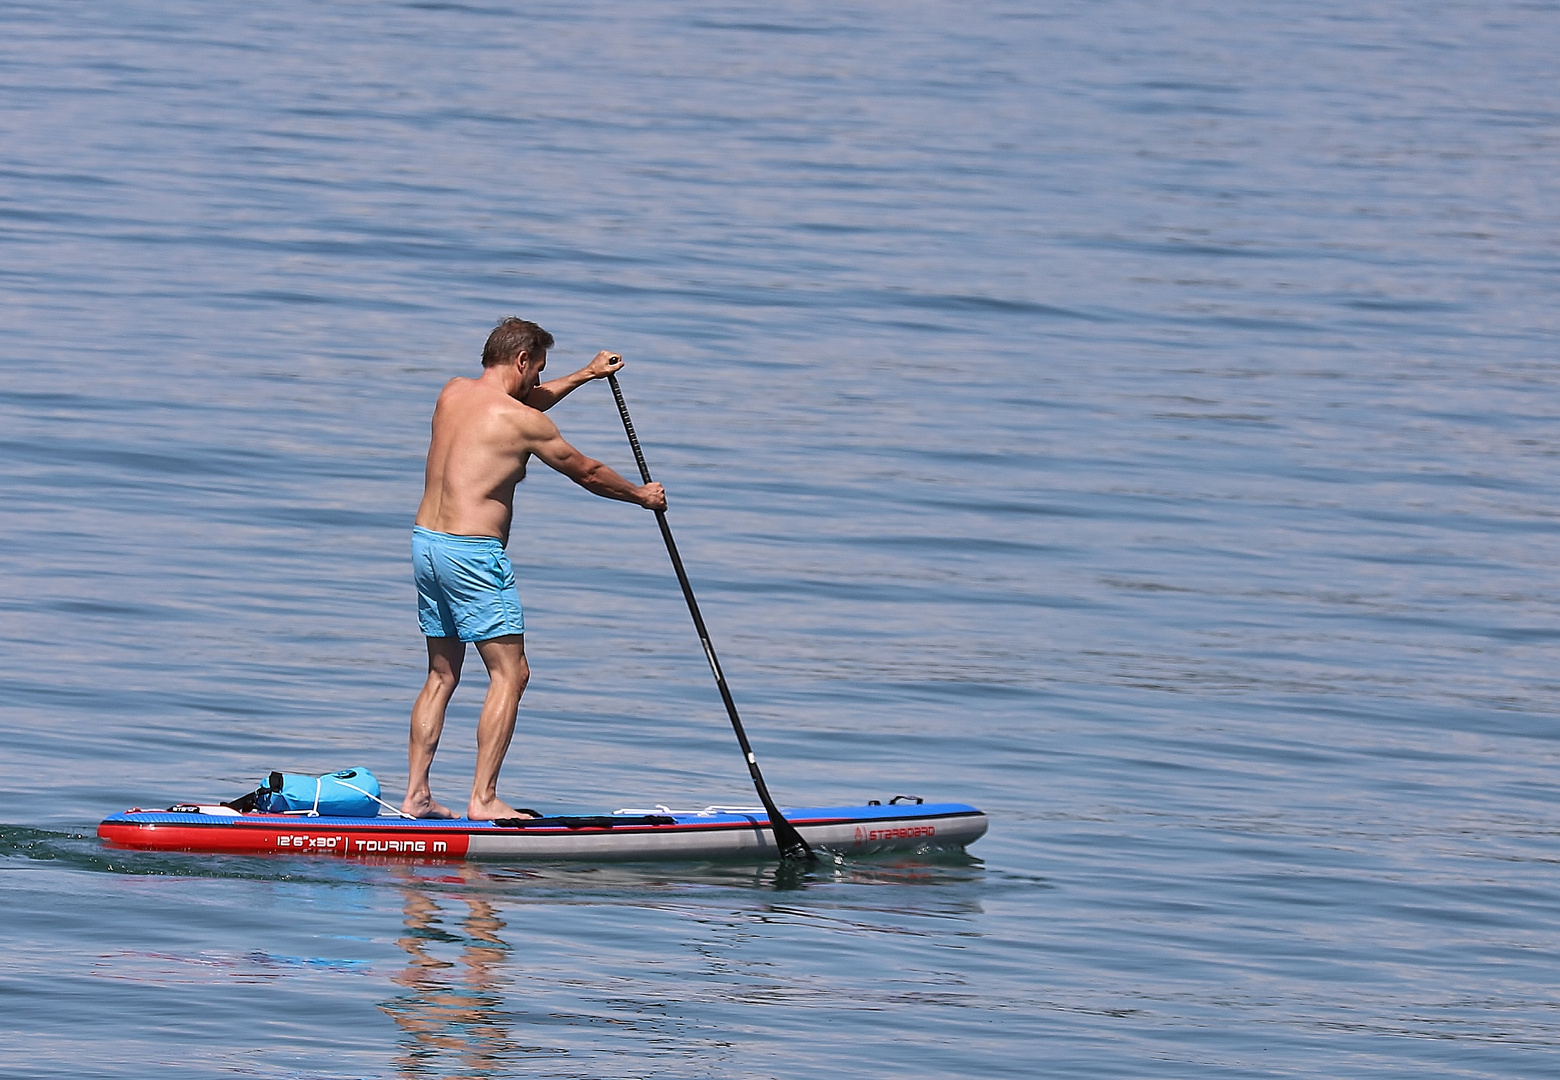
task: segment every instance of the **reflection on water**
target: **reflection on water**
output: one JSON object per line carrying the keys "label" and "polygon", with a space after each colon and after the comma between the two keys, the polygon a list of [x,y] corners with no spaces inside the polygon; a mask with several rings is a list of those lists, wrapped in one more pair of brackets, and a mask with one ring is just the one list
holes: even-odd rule
{"label": "reflection on water", "polygon": [[[501,969],[512,949],[498,934],[506,925],[491,901],[474,892],[444,898],[443,906],[409,868],[394,871],[402,881],[404,933],[395,941],[407,956],[406,967],[391,980],[406,991],[379,1005],[400,1029],[401,1036],[394,1060],[399,1076],[490,1076],[506,1056],[522,1052],[545,1052],[545,1048],[517,1045],[510,1035],[510,1014],[505,1011]],[[452,961],[434,954],[440,945],[455,946],[459,952]],[[475,868],[461,868],[459,876],[475,882],[483,876]]]}
{"label": "reflection on water", "polygon": [[827,895],[817,891],[820,887],[846,885],[949,885],[981,880],[985,874],[982,860],[963,851],[931,850],[848,858],[820,850],[818,862],[806,865],[778,862],[622,863],[515,866],[492,864],[482,867],[480,877],[469,880],[471,887],[502,887],[504,883],[527,883],[526,897],[542,896],[550,888],[566,889],[570,897],[594,902],[614,897],[654,896],[674,892],[722,887],[750,892],[783,892],[812,890],[814,899]]}
{"label": "reflection on water", "polygon": [[[455,1078],[507,1075],[520,1056],[615,1057],[644,1053],[696,1056],[729,1052],[725,1038],[690,1018],[703,1011],[805,1001],[837,1007],[887,1008],[897,1002],[897,990],[864,991],[850,982],[784,974],[760,943],[794,933],[950,940],[971,935],[987,879],[978,859],[943,852],[936,856],[828,862],[809,870],[770,864],[446,867],[381,864],[400,901],[403,930],[395,940],[406,962],[389,980],[400,990],[378,1005],[400,1031],[394,1061],[397,1076]],[[506,921],[522,909],[535,917]],[[555,1000],[558,987],[566,983],[571,991]]]}

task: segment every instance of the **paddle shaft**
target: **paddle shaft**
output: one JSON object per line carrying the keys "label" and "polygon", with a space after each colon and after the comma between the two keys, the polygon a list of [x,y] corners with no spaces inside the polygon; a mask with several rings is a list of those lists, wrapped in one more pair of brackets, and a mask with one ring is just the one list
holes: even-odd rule
{"label": "paddle shaft", "polygon": [[[775,841],[783,859],[813,861],[816,857],[797,830],[784,818],[770,795],[745,732],[728,685],[722,671],[677,548],[664,511],[656,511],[655,516],[677,578],[758,795],[769,817]],[[644,484],[653,482],[615,374],[608,374],[608,379]]]}

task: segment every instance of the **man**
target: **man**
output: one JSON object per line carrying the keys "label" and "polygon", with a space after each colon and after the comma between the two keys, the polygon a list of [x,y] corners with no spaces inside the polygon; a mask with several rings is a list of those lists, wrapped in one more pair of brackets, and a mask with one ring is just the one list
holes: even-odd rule
{"label": "man", "polygon": [[458,683],[468,641],[474,642],[491,679],[478,724],[476,769],[466,817],[481,820],[525,816],[497,798],[497,778],[514,731],[518,705],[530,673],[525,655],[523,617],[512,567],[504,549],[510,536],[514,493],[532,455],[595,494],[661,511],[667,505],[661,484],[636,485],[572,447],[543,413],[579,386],[622,369],[621,356],[603,351],[576,373],[538,385],[554,337],[534,323],[510,317],[499,323],[486,342],[479,379],[454,378],[443,388],[434,410],[424,492],[414,523],[413,556],[421,625],[427,640],[429,676],[412,709],[409,745],[409,781],[402,812],[418,817],[451,818],[456,814],[433,799],[428,774],[440,738],[448,703]]}

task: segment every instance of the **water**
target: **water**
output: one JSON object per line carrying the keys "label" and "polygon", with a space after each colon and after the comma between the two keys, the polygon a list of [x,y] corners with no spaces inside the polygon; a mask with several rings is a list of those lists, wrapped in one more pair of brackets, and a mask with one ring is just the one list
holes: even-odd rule
{"label": "water", "polygon": [[[0,1053],[14,1077],[1519,1077],[1553,1075],[1557,1020],[1556,466],[1560,7],[1552,3],[1074,4],[318,4],[275,2],[0,8],[0,584]],[[240,793],[269,771],[368,766],[400,792],[406,712],[423,674],[406,558],[432,396],[448,376],[472,372],[487,327],[514,312],[555,332],[554,371],[621,349],[627,397],[770,786],[792,805],[915,794],[982,805],[993,831],[966,855],[849,861],[793,883],[764,865],[462,868],[108,853],[91,836],[108,811]],[[751,800],[743,769],[649,517],[533,469],[515,528],[534,674],[501,792],[549,811]],[[625,471],[632,465],[605,388],[594,384],[554,411],[570,439]],[[481,676],[457,696],[434,789],[461,798]]]}

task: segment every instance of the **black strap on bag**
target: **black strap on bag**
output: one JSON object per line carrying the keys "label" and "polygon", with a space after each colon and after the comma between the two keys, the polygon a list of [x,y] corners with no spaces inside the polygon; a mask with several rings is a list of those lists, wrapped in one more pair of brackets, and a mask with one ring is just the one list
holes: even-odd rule
{"label": "black strap on bag", "polygon": [[233,800],[220,803],[221,806],[227,807],[242,813],[248,813],[260,810],[270,794],[281,791],[284,783],[283,774],[278,771],[271,771],[267,782],[255,790]]}

